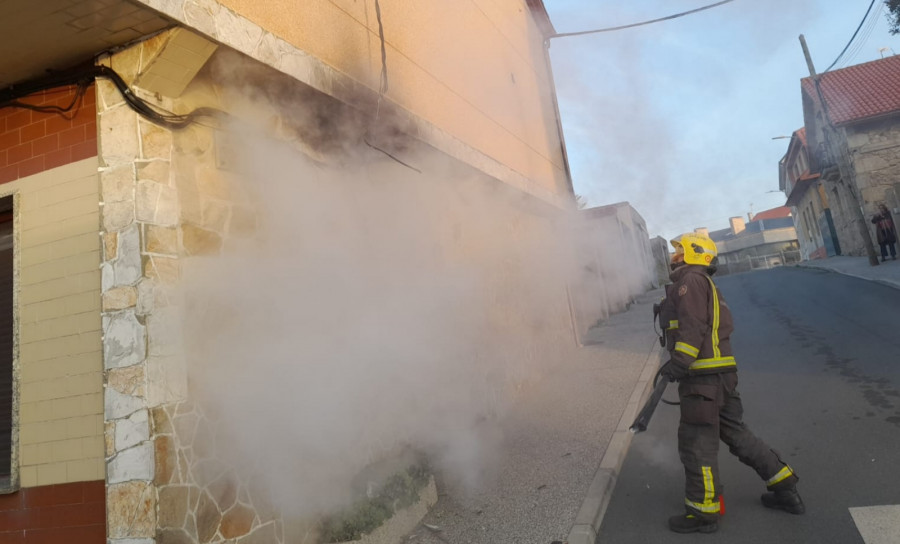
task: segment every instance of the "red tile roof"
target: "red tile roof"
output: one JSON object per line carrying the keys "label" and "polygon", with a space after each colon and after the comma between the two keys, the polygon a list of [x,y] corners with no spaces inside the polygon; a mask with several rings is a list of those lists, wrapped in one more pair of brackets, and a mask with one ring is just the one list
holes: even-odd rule
{"label": "red tile roof", "polygon": [[806,131],[806,127],[801,127],[803,128],[798,129],[795,133],[799,139],[802,146],[805,147],[807,146]]}
{"label": "red tile roof", "polygon": [[[884,115],[900,111],[900,55],[885,58],[825,73],[820,75],[820,87],[828,108],[829,114],[833,123],[839,125]],[[815,102],[820,103],[812,78],[803,78],[801,82],[802,88]]]}
{"label": "red tile roof", "polygon": [[753,221],[768,219],[773,219],[787,217],[791,216],[791,209],[786,206],[782,206],[767,210],[758,213],[753,216]]}

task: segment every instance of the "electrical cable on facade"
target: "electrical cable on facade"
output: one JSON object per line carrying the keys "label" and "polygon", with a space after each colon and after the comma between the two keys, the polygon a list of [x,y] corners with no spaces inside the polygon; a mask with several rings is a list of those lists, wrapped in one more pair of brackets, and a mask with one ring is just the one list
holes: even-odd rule
{"label": "electrical cable on facade", "polygon": [[[381,67],[378,98],[376,104],[376,110],[372,125],[377,124],[382,101],[388,89],[388,78],[386,62],[386,44],[379,0],[375,0],[376,19],[378,24],[380,44],[381,60]],[[363,142],[371,148],[382,153],[396,162],[421,174],[421,170],[405,162],[394,155],[369,141],[368,135],[363,136]]]}
{"label": "electrical cable on facade", "polygon": [[[150,104],[135,94],[117,72],[106,66],[91,65],[57,73],[41,79],[12,86],[0,91],[0,107],[15,107],[50,113],[64,114],[72,109],[79,100],[80,96],[96,78],[105,78],[112,82],[122,96],[129,107],[143,117],[156,124],[172,130],[181,130],[203,117],[221,119],[231,116],[225,111],[208,107],[198,108],[189,113],[181,115],[166,112]],[[78,85],[79,93],[71,104],[65,108],[54,106],[36,106],[22,102],[20,99],[33,94],[66,85]]]}

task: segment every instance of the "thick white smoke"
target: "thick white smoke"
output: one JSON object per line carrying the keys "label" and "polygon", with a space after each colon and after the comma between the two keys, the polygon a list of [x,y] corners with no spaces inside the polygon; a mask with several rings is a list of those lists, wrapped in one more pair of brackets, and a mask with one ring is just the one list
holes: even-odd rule
{"label": "thick white smoke", "polygon": [[219,422],[220,441],[227,440],[229,461],[239,466],[253,466],[282,506],[303,513],[317,512],[342,502],[357,472],[370,463],[389,457],[405,444],[428,452],[452,480],[474,486],[501,450],[491,426],[519,386],[562,359],[575,346],[566,304],[567,244],[556,237],[553,220],[529,212],[486,179],[446,159],[420,158],[417,165],[430,174],[420,174],[376,153],[356,165],[323,166],[286,147],[266,143],[255,146],[251,174],[241,181],[249,202],[258,212],[254,235],[229,239],[221,256],[185,259],[186,335],[192,391]]}

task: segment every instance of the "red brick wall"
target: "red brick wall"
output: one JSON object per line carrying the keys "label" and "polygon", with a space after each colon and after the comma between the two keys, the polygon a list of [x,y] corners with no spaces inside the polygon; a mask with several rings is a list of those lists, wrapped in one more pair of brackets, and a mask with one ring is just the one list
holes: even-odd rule
{"label": "red brick wall", "polygon": [[[26,488],[12,494],[0,495],[0,544],[102,544],[106,542],[105,509],[105,482],[95,481]],[[86,92],[81,103],[64,116],[10,107],[0,109],[0,183],[4,183],[97,155],[97,140],[95,90],[93,84]],[[24,98],[23,103],[68,107],[75,95],[75,87],[64,87],[47,91]]]}
{"label": "red brick wall", "polygon": [[[0,183],[4,183],[97,155],[97,140],[95,90],[93,84],[84,95],[83,102],[64,115],[70,119],[54,113],[42,113],[24,109],[8,107],[0,109]],[[63,87],[42,92],[20,100],[29,104],[68,107],[75,95],[75,87]]]}
{"label": "red brick wall", "polygon": [[93,481],[62,484],[22,489],[14,494],[0,495],[0,544],[102,544],[106,542],[105,510],[105,481]]}

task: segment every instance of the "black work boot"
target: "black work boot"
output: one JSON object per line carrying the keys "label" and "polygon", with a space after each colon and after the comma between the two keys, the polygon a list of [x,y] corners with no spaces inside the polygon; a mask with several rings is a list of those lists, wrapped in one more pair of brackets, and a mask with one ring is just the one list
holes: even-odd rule
{"label": "black work boot", "polygon": [[717,531],[718,527],[717,520],[717,515],[705,515],[689,510],[685,514],[670,517],[668,521],[668,525],[671,530],[677,533],[692,533],[696,532],[707,533],[711,533]]}
{"label": "black work boot", "polygon": [[797,476],[791,476],[791,477],[782,482],[767,488],[769,492],[765,493],[761,496],[761,500],[764,506],[774,509],[780,509],[796,515],[805,513],[805,506],[796,488]]}

